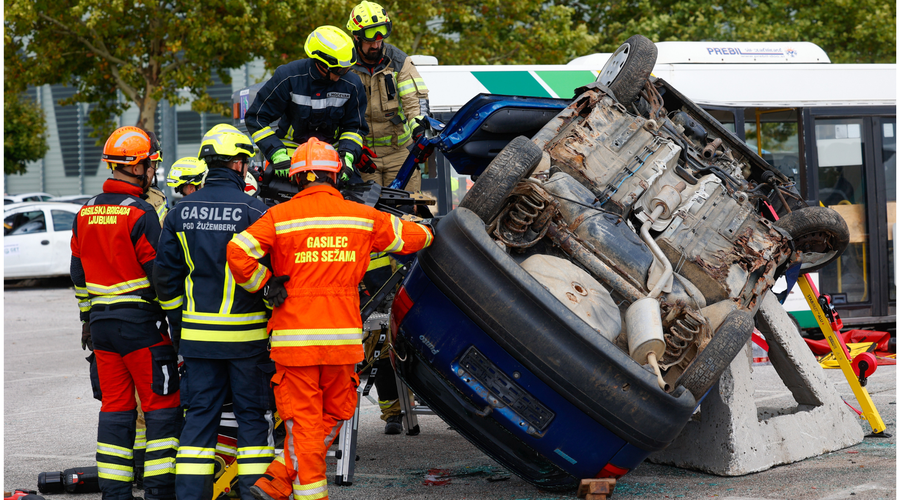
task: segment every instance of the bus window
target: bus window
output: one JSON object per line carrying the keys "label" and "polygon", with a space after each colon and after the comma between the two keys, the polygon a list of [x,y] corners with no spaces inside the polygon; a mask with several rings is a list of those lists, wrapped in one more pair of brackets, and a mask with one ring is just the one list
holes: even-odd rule
{"label": "bus window", "polygon": [[725,129],[735,134],[735,124],[734,113],[731,111],[719,109],[705,109],[709,114],[723,125]]}
{"label": "bus window", "polygon": [[776,109],[762,108],[746,108],[745,113],[745,130],[746,143],[759,153],[762,158],[795,182],[800,180],[800,163],[798,125],[798,110],[791,108]]}
{"label": "bus window", "polygon": [[841,257],[821,270],[819,278],[821,292],[832,294],[838,304],[843,302],[856,303],[869,301],[869,281],[870,265],[867,261],[869,240],[866,216],[866,191],[863,120],[859,118],[844,118],[840,119],[816,119],[815,124],[815,134],[818,162],[818,198],[821,203],[838,211],[847,223],[850,231],[850,243]]}
{"label": "bus window", "polygon": [[888,280],[889,300],[896,301],[894,246],[893,238],[896,226],[896,118],[885,119],[881,124],[882,144],[882,159],[885,172],[885,188],[887,207],[887,240]]}

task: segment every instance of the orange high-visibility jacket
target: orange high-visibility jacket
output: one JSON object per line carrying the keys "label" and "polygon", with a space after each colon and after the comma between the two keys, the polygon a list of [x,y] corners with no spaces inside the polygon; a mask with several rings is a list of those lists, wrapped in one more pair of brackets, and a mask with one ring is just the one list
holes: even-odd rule
{"label": "orange high-visibility jacket", "polygon": [[[272,275],[290,277],[286,285],[288,299],[273,311],[268,327],[271,337],[271,359],[286,366],[353,364],[363,361],[362,332],[358,286],[368,266],[371,252],[413,253],[431,244],[434,237],[428,228],[358,203],[347,201],[331,186],[307,187],[289,201],[273,207],[245,231],[234,236],[227,248],[228,265],[237,283],[251,293],[261,289]],[[271,256],[272,272],[257,261],[267,254]]]}

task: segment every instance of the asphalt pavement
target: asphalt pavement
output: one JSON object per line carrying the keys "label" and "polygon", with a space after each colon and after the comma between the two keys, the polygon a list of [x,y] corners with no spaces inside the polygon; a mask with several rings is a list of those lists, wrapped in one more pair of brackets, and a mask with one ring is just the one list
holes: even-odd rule
{"label": "asphalt pavement", "polygon": [[[5,492],[19,488],[36,489],[39,472],[94,465],[97,417],[101,403],[92,398],[85,355],[80,346],[80,326],[74,292],[66,280],[53,280],[26,287],[4,288],[4,458],[2,483]],[[887,427],[888,438],[868,437],[856,446],[746,476],[720,477],[678,468],[644,463],[619,480],[611,499],[715,498],[735,500],[768,499],[896,499],[896,367],[883,365],[869,380],[868,390]],[[356,474],[351,486],[333,486],[333,461],[329,461],[329,491],[331,499],[508,499],[512,500],[570,498],[575,495],[542,491],[516,477],[461,437],[436,416],[419,416],[421,435],[384,435],[377,405],[366,399],[362,401]],[[770,366],[754,366],[753,379],[758,388],[755,395],[769,407],[793,404],[790,394]],[[826,370],[826,377],[848,403],[858,406],[840,370]],[[45,495],[46,499],[100,499],[100,494]],[[866,421],[859,420],[866,434],[871,431]]]}

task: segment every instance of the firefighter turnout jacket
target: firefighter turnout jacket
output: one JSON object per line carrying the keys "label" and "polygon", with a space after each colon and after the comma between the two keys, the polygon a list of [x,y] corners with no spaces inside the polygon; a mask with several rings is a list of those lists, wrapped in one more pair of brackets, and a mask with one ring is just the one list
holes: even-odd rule
{"label": "firefighter turnout jacket", "polygon": [[[288,201],[271,208],[257,223],[235,237],[228,245],[228,261],[237,282],[249,292],[260,290],[272,275],[286,275],[290,278],[285,284],[288,296],[284,303],[275,309],[268,326],[271,336],[271,358],[280,365],[291,366],[354,364],[363,359],[362,324],[359,307],[358,285],[369,265],[369,253],[384,251],[402,254],[413,253],[431,244],[433,236],[428,228],[344,199],[332,186],[316,185],[303,190]],[[271,272],[257,261],[265,255],[271,255]]]}
{"label": "firefighter turnout jacket", "polygon": [[369,132],[365,137],[366,145],[374,149],[379,159],[406,149],[410,142],[415,125],[412,120],[420,115],[420,99],[427,99],[428,89],[411,60],[403,51],[388,43],[384,43],[384,53],[382,59],[377,65],[371,67],[358,60],[351,70],[358,74],[365,89],[368,103],[366,114],[366,120],[369,126]]}
{"label": "firefighter turnout jacket", "polygon": [[152,269],[160,233],[159,219],[152,205],[140,198],[143,193],[141,187],[121,180],[107,179],[103,185],[103,193],[91,198],[79,212],[74,222],[71,243],[72,256],[70,269],[78,300],[82,321],[111,318],[138,322],[156,320],[162,312],[151,284]]}
{"label": "firefighter turnout jacket", "polygon": [[[266,328],[269,313],[261,294],[254,294],[238,286],[226,260],[225,247],[235,234],[242,232],[259,219],[268,209],[263,202],[244,193],[244,179],[239,173],[226,168],[215,168],[210,170],[203,188],[182,199],[166,217],[159,244],[154,273],[154,281],[163,308],[168,311],[180,311],[182,316],[179,354],[185,357],[220,359],[248,357],[265,351],[268,339]],[[211,265],[195,265],[199,262],[215,264]]]}
{"label": "firefighter turnout jacket", "polygon": [[254,142],[271,162],[272,153],[286,146],[293,148],[314,136],[326,142],[333,143],[339,152],[350,152],[357,159],[361,157],[363,138],[369,131],[365,118],[366,106],[366,95],[358,76],[351,71],[334,83],[316,69],[315,59],[302,59],[278,67],[273,76],[260,89],[256,98],[247,111],[244,122]]}

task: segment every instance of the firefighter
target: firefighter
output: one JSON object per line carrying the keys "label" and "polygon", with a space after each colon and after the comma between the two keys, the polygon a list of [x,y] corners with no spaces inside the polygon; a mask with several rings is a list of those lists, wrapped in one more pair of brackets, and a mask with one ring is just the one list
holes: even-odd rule
{"label": "firefighter", "polygon": [[[383,6],[369,1],[363,1],[352,9],[346,28],[352,36],[359,58],[351,70],[359,76],[366,91],[368,107],[365,113],[370,132],[364,137],[366,145],[374,149],[376,156],[373,160],[378,169],[374,173],[362,173],[363,180],[372,180],[385,187],[393,181],[408,155],[413,142],[413,132],[417,125],[417,120],[427,113],[427,87],[407,54],[384,40],[391,35],[392,23]],[[421,173],[416,168],[406,187],[407,191],[418,192],[421,188]]]}
{"label": "firefighter", "polygon": [[[369,131],[365,118],[366,108],[366,94],[357,75],[348,71],[358,58],[351,38],[335,26],[322,26],[313,31],[306,40],[304,48],[308,58],[291,62],[277,68],[272,78],[264,84],[246,113],[244,122],[254,142],[273,166],[276,176],[287,178],[291,164],[288,148],[295,148],[312,137],[334,144],[344,164],[340,177],[344,181],[360,177],[352,165],[362,158],[363,138]],[[269,125],[274,122],[278,123],[274,129]]]}
{"label": "firefighter", "polygon": [[112,171],[112,178],[105,181],[102,192],[87,202],[73,223],[71,274],[79,304],[83,326],[82,343],[92,348],[96,357],[99,383],[102,399],[98,430],[97,465],[102,498],[112,500],[130,500],[135,467],[134,458],[135,428],[137,417],[135,391],[139,394],[146,424],[146,446],[144,484],[146,499],[174,499],[175,459],[181,422],[176,355],[167,333],[166,321],[152,285],[152,271],[160,229],[158,217],[153,207],[141,198],[150,187],[161,155],[158,144],[148,133],[136,127],[126,126],[115,130],[105,143],[102,157]]}
{"label": "firefighter", "polygon": [[223,129],[205,136],[199,155],[209,168],[203,189],[184,197],[166,218],[159,244],[159,252],[154,269],[154,280],[163,308],[181,319],[180,335],[176,334],[179,355],[183,358],[186,384],[185,404],[187,408],[176,463],[176,490],[179,498],[213,498],[215,455],[222,407],[230,395],[238,425],[236,454],[241,498],[251,499],[250,488],[274,458],[272,438],[273,424],[269,394],[269,381],[276,368],[268,356],[267,309],[261,293],[249,292],[238,286],[226,261],[225,247],[234,234],[243,231],[261,217],[267,209],[264,203],[244,193],[244,179],[253,150],[250,138],[235,130]]}
{"label": "firefighter", "polygon": [[167,177],[167,185],[173,188],[174,191],[184,196],[190,195],[198,190],[201,186],[207,174],[208,170],[206,163],[202,159],[191,157],[184,157],[175,162],[170,168]]}
{"label": "firefighter", "polygon": [[[430,228],[406,221],[362,204],[346,201],[335,188],[336,177],[341,170],[339,154],[330,144],[311,139],[296,150],[292,159],[290,178],[302,190],[290,200],[273,207],[256,223],[228,243],[228,262],[236,281],[249,292],[263,290],[274,309],[268,328],[271,335],[271,356],[277,365],[273,383],[277,408],[286,425],[285,456],[275,460],[251,491],[257,499],[286,498],[327,499],[325,453],[337,435],[342,422],[352,417],[357,403],[356,388],[360,382],[354,366],[363,359],[362,328],[357,287],[369,263],[369,253],[382,251],[409,254],[428,246],[433,238]],[[257,261],[264,256],[271,256],[271,271]]]}
{"label": "firefighter", "polygon": [[[403,51],[385,41],[391,34],[393,24],[382,5],[368,1],[363,1],[352,9],[346,28],[352,35],[359,59],[352,68],[359,76],[366,90],[368,105],[366,117],[371,132],[365,137],[366,146],[374,149],[376,157],[372,159],[377,168],[373,173],[361,173],[364,181],[372,180],[385,187],[393,181],[409,154],[413,141],[413,132],[422,114],[427,113],[427,87],[410,59]],[[387,358],[375,361],[376,372],[375,379],[385,434],[400,434],[402,430],[402,419],[394,372]],[[372,256],[369,272],[364,276],[364,283],[370,294],[374,294],[391,275],[391,260],[385,255]],[[421,188],[421,172],[416,168],[406,187],[407,191],[418,192]]]}

